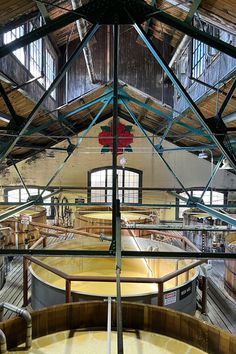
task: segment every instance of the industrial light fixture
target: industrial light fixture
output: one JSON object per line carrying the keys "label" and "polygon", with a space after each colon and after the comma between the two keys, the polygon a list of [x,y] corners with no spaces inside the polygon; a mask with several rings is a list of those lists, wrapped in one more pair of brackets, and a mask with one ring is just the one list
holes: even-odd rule
{"label": "industrial light fixture", "polygon": [[208,158],[208,154],[205,152],[203,151],[198,154],[198,158],[203,159],[204,159]]}
{"label": "industrial light fixture", "polygon": [[233,169],[230,165],[229,161],[227,159],[223,159],[223,162],[221,167],[219,168],[221,169],[228,170]]}
{"label": "industrial light fixture", "polygon": [[122,156],[120,159],[120,166],[121,164],[122,168],[125,168],[126,163],[127,165],[127,160],[125,156]]}

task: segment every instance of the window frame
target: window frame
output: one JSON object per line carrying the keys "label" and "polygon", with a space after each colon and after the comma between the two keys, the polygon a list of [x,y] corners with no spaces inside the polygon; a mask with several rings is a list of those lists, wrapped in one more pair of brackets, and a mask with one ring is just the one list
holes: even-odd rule
{"label": "window frame", "polygon": [[[4,200],[5,202],[9,202],[8,199],[8,193],[11,191],[16,190],[14,191],[18,190],[19,199],[20,200],[15,202],[17,203],[26,203],[26,201],[22,201],[22,190],[26,190],[25,189],[24,187],[16,186],[11,186],[13,187],[8,187],[4,188]],[[50,211],[49,208],[47,209],[48,206],[41,205],[46,209],[47,220],[48,219],[53,219],[54,217],[53,196],[49,199],[51,200]],[[39,195],[43,188],[33,186],[29,186],[28,188],[29,190],[34,189],[38,191],[37,195],[38,194]],[[50,195],[53,191],[53,189],[49,189],[45,191],[48,192],[50,192]],[[13,203],[15,203],[14,202],[10,202]]]}
{"label": "window frame", "polygon": [[[142,203],[142,190],[143,176],[143,172],[144,171],[129,167],[124,168],[120,167],[117,167],[117,170],[119,170],[123,171],[122,180],[122,187],[118,187],[118,191],[121,190],[122,192],[122,198],[121,203],[126,204],[131,204]],[[106,191],[108,190],[112,190],[112,186],[110,187],[107,186],[107,172],[108,170],[112,170],[112,166],[103,166],[105,167],[101,167],[93,169],[89,171],[88,172],[88,184],[87,197],[88,203],[93,203],[102,204],[107,203],[111,203],[107,201],[108,195],[107,197],[107,193],[105,193],[105,202],[91,202],[91,192],[93,189],[96,190],[102,190]],[[105,186],[103,187],[92,187],[91,184],[91,174],[97,172],[105,170]],[[138,182],[138,187],[124,187],[125,179],[125,171],[133,172],[137,174],[139,179]],[[138,202],[128,203],[124,202],[125,195],[125,191],[137,191],[138,193]]]}
{"label": "window frame", "polygon": [[[14,51],[10,54],[14,55],[14,57],[28,72],[30,76],[36,78],[41,75],[44,74],[42,77],[37,80],[39,85],[46,91],[52,82],[52,80],[49,80],[50,84],[48,86],[47,81],[49,77],[46,72],[47,71],[46,64],[47,66],[46,57],[47,57],[46,52],[52,57],[54,69],[53,72],[53,81],[57,75],[58,65],[58,58],[55,50],[49,38],[45,37],[46,38],[41,38],[19,49],[23,51],[24,55],[24,62],[20,60]],[[41,17],[35,22],[29,21],[22,25],[18,26],[11,30],[6,32],[2,36],[3,44],[11,43],[14,39],[10,42],[5,41],[4,38],[7,34],[7,33],[11,33],[16,32],[19,28],[23,27],[23,35],[31,32],[35,28],[41,25],[42,21]],[[41,57],[40,58],[41,63],[38,65],[40,69],[36,77],[31,68],[31,62],[33,59],[32,52],[32,48],[35,44],[35,42],[39,42],[40,44]],[[51,92],[50,96],[53,100],[57,101],[57,87]],[[18,36],[14,38],[19,38]]]}
{"label": "window frame", "polygon": [[[183,220],[183,217],[180,217],[180,209],[183,208],[188,209],[191,207],[183,207],[181,205],[181,201],[180,199],[176,197],[176,206],[177,204],[175,211],[176,209],[176,220]],[[212,193],[216,192],[217,193],[222,193],[223,195],[223,204],[227,204],[227,192],[222,190],[212,190]],[[204,188],[199,188],[201,187],[187,190],[191,196],[194,196],[194,192],[203,192]],[[178,194],[180,194],[184,193],[184,191],[179,191]],[[206,191],[209,192],[210,192],[210,190]]]}

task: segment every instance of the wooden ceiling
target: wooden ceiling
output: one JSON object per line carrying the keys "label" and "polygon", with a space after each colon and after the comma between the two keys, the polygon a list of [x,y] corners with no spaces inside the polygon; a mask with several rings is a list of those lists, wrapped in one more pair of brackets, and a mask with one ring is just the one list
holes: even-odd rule
{"label": "wooden ceiling", "polygon": [[[69,136],[84,130],[101,107],[102,103],[98,103],[91,108],[71,116],[62,126],[57,119],[58,114],[64,114],[80,106],[84,102],[88,102],[99,96],[105,92],[106,86],[102,84],[99,88],[61,108],[51,114],[42,108],[28,129],[26,134],[22,137],[12,151],[11,156],[16,159],[23,159],[57,143],[65,139],[65,135]],[[167,136],[168,140],[183,146],[199,146],[213,143],[207,135],[195,133],[199,130],[203,132],[201,125],[192,112],[188,110],[175,120]],[[0,2],[0,25],[2,29],[14,22],[18,24],[31,14],[40,13],[35,1],[31,0],[10,0]],[[236,32],[235,26],[236,18],[235,14],[236,0],[219,0],[215,1],[202,0],[199,9],[199,13],[222,25],[227,21],[228,29],[232,28]],[[162,114],[155,113],[150,109],[142,107],[131,100],[128,104],[147,131],[162,135],[168,125],[168,120],[164,119]],[[183,34],[155,20],[149,24],[149,28],[155,37],[162,40],[167,40],[174,48],[179,42]],[[160,11],[165,11],[180,19],[185,20],[191,5],[188,1],[174,0],[162,1],[157,2]],[[21,119],[25,120],[34,107],[34,103],[20,91],[14,91],[7,96],[14,104],[14,109]],[[142,93],[126,84],[125,89],[131,97],[170,116],[173,114],[171,107],[165,106],[160,102],[149,96]],[[213,92],[197,104],[207,119],[215,116],[216,106],[222,105],[225,95]],[[72,10],[71,0],[49,0],[44,2],[50,19],[56,18],[67,12]],[[58,47],[79,37],[75,23],[53,33],[54,39]],[[4,130],[8,124],[0,119],[0,127],[3,141],[7,141],[12,132]],[[226,115],[236,111],[236,100],[234,96],[224,113]],[[103,113],[99,121],[109,118],[112,114],[112,108],[110,104]],[[8,110],[2,97],[0,97],[0,111],[8,115]],[[130,117],[120,104],[119,111],[121,117],[131,121]],[[232,83],[230,80],[224,87],[225,94],[227,93]],[[12,89],[10,84],[2,81],[3,87],[7,90]],[[226,125],[231,128],[236,128],[235,121]],[[214,155],[220,155],[219,149],[214,149]],[[52,122],[45,128],[41,130],[40,126]],[[234,131],[229,135],[234,138]],[[151,0],[146,1],[152,4]]]}
{"label": "wooden ceiling", "polygon": [[[17,161],[25,159],[53,146],[62,141],[67,137],[75,135],[87,128],[94,117],[102,107],[102,103],[98,102],[92,106],[72,115],[60,124],[58,117],[72,111],[86,103],[90,102],[104,94],[107,89],[111,84],[103,85],[96,89],[51,113],[42,108],[28,128],[26,132],[13,149],[10,156]],[[120,83],[123,89],[130,97],[128,105],[144,128],[148,131],[161,137],[172,118],[173,114],[172,108],[155,99],[124,83]],[[200,150],[202,145],[212,144],[210,137],[204,131],[201,125],[192,112],[189,110],[174,120],[167,136],[167,140],[181,146],[197,146]],[[16,112],[21,118],[23,122],[34,107],[34,103],[26,96],[22,92],[14,91],[8,95],[9,99],[14,103],[14,108]],[[199,103],[199,107],[207,119],[215,115],[216,99],[220,106],[223,102],[225,95],[214,92]],[[0,120],[0,127],[1,141],[3,142],[14,136],[7,128],[7,123]],[[123,105],[119,104],[119,116],[129,122],[134,123],[130,116]],[[104,111],[98,121],[99,122],[112,117],[112,106],[110,103]],[[236,111],[236,99],[233,97],[225,112],[225,115]],[[4,100],[0,96],[0,111],[7,114],[8,112]],[[11,84],[1,81],[3,87],[7,90],[11,89]],[[232,80],[224,86],[224,92],[227,92],[231,86]],[[221,154],[218,148],[214,148],[212,153],[216,156],[220,156]],[[236,121],[226,124],[236,129]],[[233,137],[234,133],[230,135]]]}
{"label": "wooden ceiling", "polygon": [[[198,9],[199,15],[209,19],[225,29],[236,32],[235,26],[236,22],[235,10],[236,8],[236,0],[202,0]],[[18,25],[23,22],[28,18],[39,16],[40,12],[36,0],[9,0],[9,1],[0,1],[0,31],[4,31],[4,28],[9,28],[9,24]],[[174,49],[179,42],[183,34],[169,26],[163,24],[156,20],[153,20],[147,25],[151,34],[158,39],[168,41]],[[185,20],[191,7],[191,2],[182,0],[159,0],[157,3],[157,10],[165,12],[181,20]],[[49,19],[54,19],[72,10],[71,0],[41,0],[47,12]],[[74,23],[52,33],[58,47],[65,45],[69,40],[72,41],[78,38],[78,32],[75,23]],[[89,0],[77,0],[78,7],[81,4],[86,4]],[[153,0],[146,0],[147,3],[152,4]]]}

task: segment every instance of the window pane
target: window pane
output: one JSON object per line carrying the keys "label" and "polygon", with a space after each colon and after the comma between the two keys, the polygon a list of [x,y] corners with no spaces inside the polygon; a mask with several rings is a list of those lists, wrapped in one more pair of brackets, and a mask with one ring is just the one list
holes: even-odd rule
{"label": "window pane", "polygon": [[[24,35],[24,25],[21,26],[16,28],[4,34],[3,38],[4,44],[7,44]],[[25,56],[24,49],[23,47],[13,51],[13,53],[19,60],[24,66],[25,64]]]}
{"label": "window pane", "polygon": [[19,189],[16,189],[8,191],[7,195],[8,201],[9,202],[19,202]]}
{"label": "window pane", "polygon": [[100,170],[102,171],[93,172],[91,175],[91,187],[105,187],[105,173],[106,171],[104,170]]}
{"label": "window pane", "polygon": [[105,191],[103,190],[91,190],[91,202],[92,202],[103,203],[101,202],[105,203]]}
{"label": "window pane", "polygon": [[[49,51],[50,50],[46,49],[45,62],[45,87],[47,90],[55,78],[56,74],[56,65],[55,60],[52,55]],[[54,90],[51,94],[51,95],[54,99],[56,96],[56,91]]]}

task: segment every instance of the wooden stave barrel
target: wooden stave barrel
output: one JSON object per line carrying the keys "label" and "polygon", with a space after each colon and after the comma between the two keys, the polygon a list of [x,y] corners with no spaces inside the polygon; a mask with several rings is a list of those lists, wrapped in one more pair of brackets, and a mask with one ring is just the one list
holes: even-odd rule
{"label": "wooden stave barrel", "polygon": [[[88,213],[92,213],[92,212],[96,213],[98,211],[111,212],[111,208],[108,206],[97,206],[83,207],[83,206],[76,209],[75,216],[75,221],[74,228],[80,228],[84,229],[88,232],[96,233],[99,234],[103,233],[107,235],[111,235],[112,229],[112,224],[111,220],[104,219],[93,217],[94,218],[89,218],[85,216]],[[139,213],[147,217],[139,220],[135,219],[136,220],[129,220],[130,223],[142,224],[151,223],[150,216],[154,209],[149,209],[142,207],[124,206],[126,207],[121,207],[121,212],[128,212],[133,213],[131,212]],[[144,236],[149,233],[145,231],[140,230],[133,232],[138,236]],[[129,232],[126,230],[122,230],[122,235],[129,235]]]}
{"label": "wooden stave barrel", "polygon": [[[128,330],[132,329],[141,330],[157,333],[180,340],[210,354],[236,354],[236,337],[225,331],[193,317],[185,314],[161,307],[132,303],[122,302],[122,313],[123,328]],[[71,329],[94,330],[106,330],[107,322],[107,302],[93,301],[92,302],[74,303],[58,305],[32,312],[32,320],[33,338],[37,338],[57,332]],[[17,317],[0,323],[0,327],[4,332],[6,336],[9,349],[17,346],[25,341],[26,333],[26,324],[22,318]],[[116,304],[112,302],[112,328],[116,329]]]}

